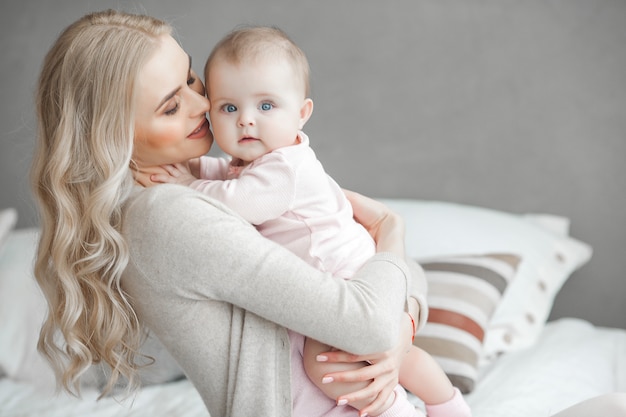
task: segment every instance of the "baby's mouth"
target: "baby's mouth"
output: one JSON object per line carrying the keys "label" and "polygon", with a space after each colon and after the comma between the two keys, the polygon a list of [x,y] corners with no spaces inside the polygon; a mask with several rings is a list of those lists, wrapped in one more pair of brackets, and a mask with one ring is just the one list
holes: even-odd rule
{"label": "baby's mouth", "polygon": [[255,141],[258,141],[259,139],[252,137],[244,137],[239,140],[240,143],[247,143]]}

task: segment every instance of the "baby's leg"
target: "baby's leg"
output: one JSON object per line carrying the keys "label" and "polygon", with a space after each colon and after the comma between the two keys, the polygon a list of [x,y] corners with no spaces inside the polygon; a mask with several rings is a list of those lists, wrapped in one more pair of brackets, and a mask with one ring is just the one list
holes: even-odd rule
{"label": "baby's leg", "polygon": [[[316,360],[318,354],[335,350],[330,346],[313,339],[306,338],[303,353],[303,362],[306,373],[313,383],[328,397],[336,400],[340,396],[347,393],[355,392],[368,386],[369,381],[357,382],[334,382],[323,384],[322,380],[325,375],[332,372],[345,371],[359,369],[368,364],[366,362],[350,363],[340,363],[320,362]],[[353,403],[350,405],[357,409],[361,409],[368,405],[368,401],[361,403]],[[393,403],[394,395],[391,395],[388,401],[389,407]]]}
{"label": "baby's leg", "polygon": [[452,398],[454,393],[453,386],[445,373],[434,359],[425,351],[413,345],[402,362],[399,376],[400,384],[427,404],[440,404]]}
{"label": "baby's leg", "polygon": [[471,411],[460,392],[453,386],[445,373],[436,361],[426,352],[413,345],[401,365],[399,380],[401,385],[418,397],[425,403],[427,411],[429,417],[447,416],[452,417],[471,417]]}

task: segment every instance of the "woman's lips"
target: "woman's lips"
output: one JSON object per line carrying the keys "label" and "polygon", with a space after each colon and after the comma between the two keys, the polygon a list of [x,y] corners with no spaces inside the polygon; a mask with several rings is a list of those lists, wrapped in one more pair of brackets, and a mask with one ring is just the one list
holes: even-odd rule
{"label": "woman's lips", "polygon": [[189,135],[188,136],[189,139],[197,139],[204,138],[206,135],[209,129],[209,123],[208,121],[205,117],[203,120],[195,130]]}

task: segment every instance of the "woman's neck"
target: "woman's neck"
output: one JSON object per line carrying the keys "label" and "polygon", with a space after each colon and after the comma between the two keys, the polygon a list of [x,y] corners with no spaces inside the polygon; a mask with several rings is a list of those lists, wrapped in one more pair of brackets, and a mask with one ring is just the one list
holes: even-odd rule
{"label": "woman's neck", "polygon": [[131,164],[131,168],[132,174],[136,184],[141,185],[139,186],[147,187],[159,184],[151,180],[151,175],[156,174],[168,174],[163,167],[159,166],[139,166],[135,164]]}

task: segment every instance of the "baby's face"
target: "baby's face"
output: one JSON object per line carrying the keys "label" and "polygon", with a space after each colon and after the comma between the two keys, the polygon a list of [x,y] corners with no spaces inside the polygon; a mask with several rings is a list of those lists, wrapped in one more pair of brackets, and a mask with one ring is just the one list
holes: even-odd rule
{"label": "baby's face", "polygon": [[206,77],[211,104],[210,117],[215,139],[221,149],[228,154],[245,162],[250,162],[273,150],[297,143],[297,134],[308,120],[312,107],[312,101],[305,97],[303,83],[294,73],[291,66],[280,61],[261,60],[257,62],[234,64],[222,60],[213,63]]}

